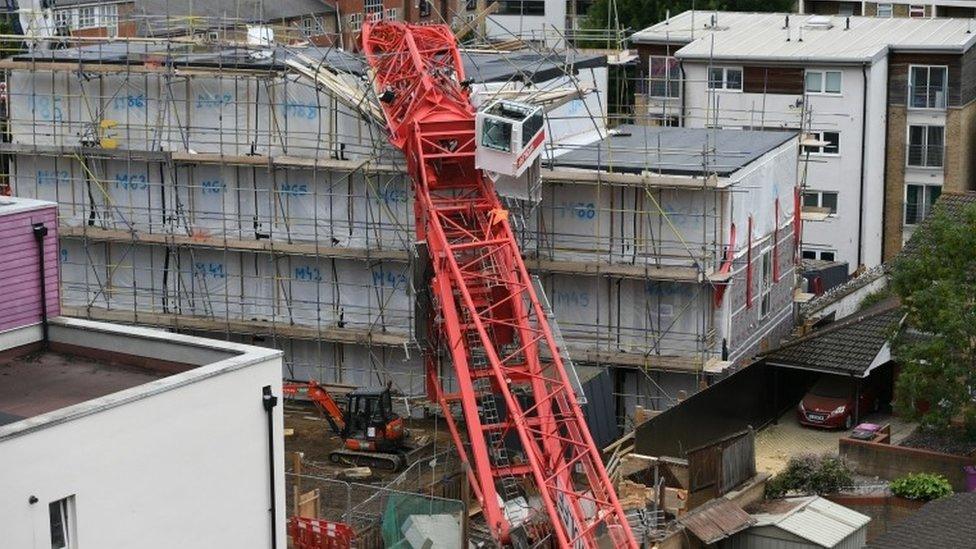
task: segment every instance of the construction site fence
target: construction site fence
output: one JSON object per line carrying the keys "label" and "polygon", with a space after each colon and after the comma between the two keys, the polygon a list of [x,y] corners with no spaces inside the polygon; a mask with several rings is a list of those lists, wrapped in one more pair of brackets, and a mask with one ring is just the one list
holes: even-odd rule
{"label": "construction site fence", "polygon": [[301,516],[332,521],[349,525],[354,533],[353,547],[364,549],[391,547],[403,539],[403,524],[410,515],[448,515],[457,521],[459,534],[463,527],[467,509],[463,501],[442,495],[458,494],[460,482],[466,482],[466,478],[457,473],[449,474],[428,484],[418,492],[344,481],[307,474],[297,475],[289,473],[286,478],[289,489],[287,499],[289,516],[295,515],[294,494],[296,485],[305,497],[301,501]]}

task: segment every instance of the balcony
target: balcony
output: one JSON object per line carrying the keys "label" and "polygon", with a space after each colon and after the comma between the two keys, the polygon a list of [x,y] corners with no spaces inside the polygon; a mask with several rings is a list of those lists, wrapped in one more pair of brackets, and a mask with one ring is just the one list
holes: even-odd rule
{"label": "balcony", "polygon": [[911,167],[938,168],[943,166],[944,151],[945,147],[938,145],[908,145],[908,154],[907,165]]}
{"label": "balcony", "polygon": [[944,86],[923,86],[909,85],[909,107],[915,109],[932,109],[945,110],[947,105],[946,98],[946,90]]}

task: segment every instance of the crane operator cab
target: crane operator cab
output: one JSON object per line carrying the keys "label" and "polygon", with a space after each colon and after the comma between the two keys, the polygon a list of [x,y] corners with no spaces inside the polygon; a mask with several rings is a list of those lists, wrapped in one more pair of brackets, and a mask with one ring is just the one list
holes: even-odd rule
{"label": "crane operator cab", "polygon": [[496,100],[476,113],[476,167],[484,171],[495,184],[497,192],[501,195],[524,199],[533,199],[540,190],[539,162],[545,139],[543,107],[506,100]]}

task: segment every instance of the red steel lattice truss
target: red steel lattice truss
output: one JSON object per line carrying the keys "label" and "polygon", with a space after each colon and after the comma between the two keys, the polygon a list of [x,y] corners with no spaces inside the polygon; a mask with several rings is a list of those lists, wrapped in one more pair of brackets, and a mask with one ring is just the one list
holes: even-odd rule
{"label": "red steel lattice truss", "polygon": [[[435,359],[428,353],[428,386],[443,408],[461,458],[470,465],[469,479],[494,537],[508,542],[512,527],[497,502],[500,495],[506,502],[518,496],[518,487],[530,481],[538,492],[546,515],[536,522],[548,522],[554,540],[562,547],[596,547],[599,537],[608,537],[619,547],[637,546],[581,412],[554,339],[504,210],[490,180],[475,165],[475,112],[471,104],[456,39],[447,25],[412,25],[391,21],[365,24],[362,33],[363,46],[388,125],[390,141],[404,152],[414,188],[417,238],[427,244],[432,264],[431,294],[435,312],[433,332],[450,355],[459,391],[445,394],[437,376]],[[449,410],[456,401],[463,411],[469,451]],[[525,461],[510,460],[508,449],[516,440]],[[552,358],[541,359],[540,349]]]}

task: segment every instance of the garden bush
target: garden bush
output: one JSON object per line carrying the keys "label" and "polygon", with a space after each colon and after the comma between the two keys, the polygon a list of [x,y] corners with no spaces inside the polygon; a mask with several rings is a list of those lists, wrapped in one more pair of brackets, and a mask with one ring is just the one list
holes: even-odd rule
{"label": "garden bush", "polygon": [[895,495],[912,500],[929,501],[950,495],[954,492],[948,480],[942,475],[933,473],[916,473],[901,477],[891,482],[890,489]]}
{"label": "garden bush", "polygon": [[783,471],[768,481],[766,486],[765,493],[767,498],[776,498],[788,495],[820,495],[834,493],[853,486],[853,473],[847,465],[837,457],[828,455],[821,456],[811,455],[804,455],[791,458]]}

